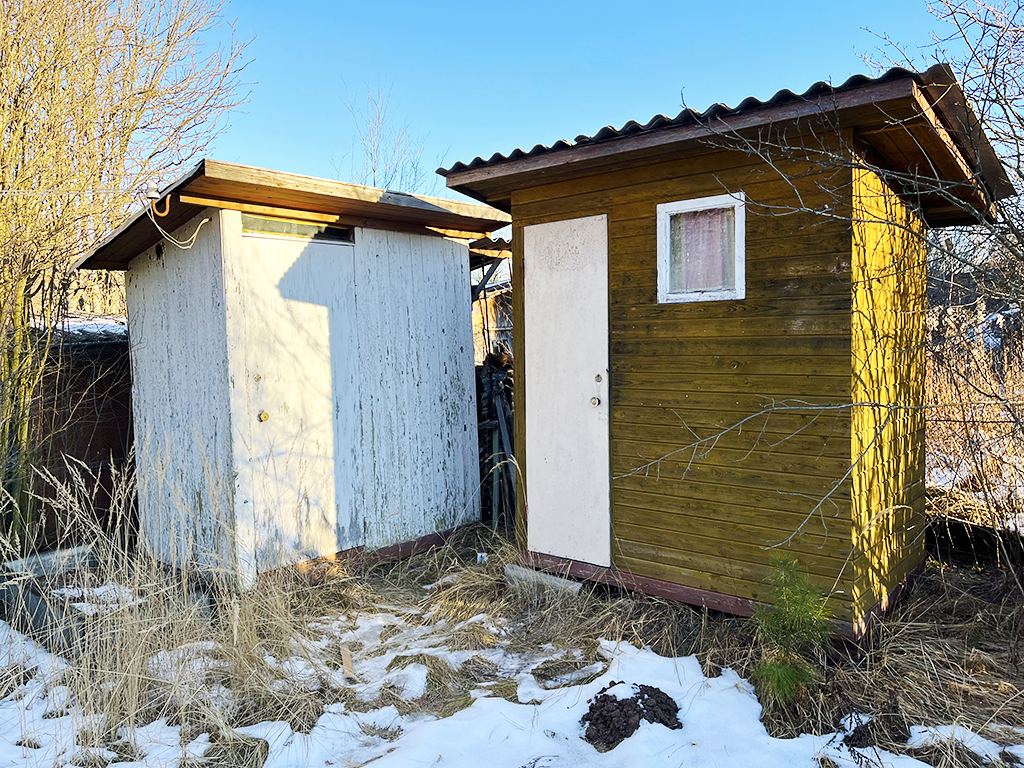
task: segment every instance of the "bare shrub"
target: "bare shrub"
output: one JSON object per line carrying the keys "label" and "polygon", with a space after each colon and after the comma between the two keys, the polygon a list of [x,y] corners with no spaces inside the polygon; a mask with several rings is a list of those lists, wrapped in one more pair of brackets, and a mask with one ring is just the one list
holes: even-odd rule
{"label": "bare shrub", "polygon": [[[939,302],[929,310],[929,342],[927,358],[926,430],[927,462],[930,513],[988,527],[994,532],[998,559],[1008,570],[1023,593],[1024,577],[1019,534],[1024,531],[1024,363],[1024,342],[1017,305],[979,299],[969,302]],[[1004,311],[989,311],[995,305]]]}

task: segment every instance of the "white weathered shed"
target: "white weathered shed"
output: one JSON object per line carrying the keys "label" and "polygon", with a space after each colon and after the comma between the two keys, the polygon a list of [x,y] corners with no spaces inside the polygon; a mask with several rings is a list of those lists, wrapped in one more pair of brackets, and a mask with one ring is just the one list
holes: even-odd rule
{"label": "white weathered shed", "polygon": [[256,575],[294,562],[361,548],[372,550],[430,539],[476,517],[479,479],[467,238],[501,227],[509,217],[489,208],[205,160],[163,192],[155,206],[134,216],[78,264],[80,268],[126,270],[141,540],[158,558],[175,567],[189,562],[252,584]]}

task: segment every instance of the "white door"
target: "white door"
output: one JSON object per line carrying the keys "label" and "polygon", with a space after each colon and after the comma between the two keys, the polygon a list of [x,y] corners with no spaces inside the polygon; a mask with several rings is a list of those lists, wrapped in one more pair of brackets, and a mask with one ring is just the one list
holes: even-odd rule
{"label": "white door", "polygon": [[236,495],[236,521],[249,520],[255,568],[261,573],[301,560],[324,556],[362,544],[362,522],[357,512],[355,469],[350,455],[361,444],[358,429],[355,369],[353,245],[258,233],[244,234],[236,259],[228,261],[228,295],[237,311],[229,313],[229,351],[231,384],[240,391],[233,414],[240,494]]}
{"label": "white door", "polygon": [[524,227],[524,289],[526,404],[526,467],[528,547],[531,551],[610,567],[610,469],[609,465],[607,217],[602,215]]}

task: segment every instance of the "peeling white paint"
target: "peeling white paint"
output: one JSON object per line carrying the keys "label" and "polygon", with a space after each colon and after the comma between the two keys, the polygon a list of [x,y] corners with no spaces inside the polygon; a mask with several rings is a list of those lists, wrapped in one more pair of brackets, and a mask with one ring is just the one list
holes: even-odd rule
{"label": "peeling white paint", "polygon": [[168,244],[153,247],[130,262],[127,285],[141,539],[159,559],[175,566],[190,560],[212,570],[232,567],[233,504],[232,499],[231,424],[228,393],[228,370],[218,211],[210,209],[172,234],[181,241],[189,237],[203,218],[208,218],[191,250],[183,251]]}
{"label": "peeling white paint", "polygon": [[446,239],[360,228],[356,233],[356,299],[358,318],[361,423],[366,547],[378,548],[454,527],[478,516],[479,471],[477,460],[476,404],[467,247]]}
{"label": "peeling white paint", "polygon": [[[287,237],[241,234],[240,218],[236,212],[225,212],[224,262],[227,320],[227,340],[234,433],[234,463],[240,470],[236,487],[236,519],[239,523],[239,562],[245,571],[266,571],[297,559],[330,554],[358,543],[348,532],[338,530],[338,502],[352,508],[351,477],[342,488],[343,497],[336,498],[332,366],[341,333],[332,334],[331,325],[351,326],[352,290],[352,246]],[[341,444],[353,441],[355,434],[339,435]],[[345,402],[343,387],[337,403]]]}
{"label": "peeling white paint", "polygon": [[[166,349],[193,361],[200,381],[206,380],[205,365],[221,382],[216,398],[209,398],[197,382],[182,383],[174,397],[220,428],[219,441],[210,445],[203,427],[195,432],[218,468],[220,500],[229,506],[227,537],[217,540],[217,552],[232,544],[241,582],[251,584],[260,571],[358,546],[378,548],[454,527],[478,516],[477,436],[467,246],[441,238],[357,228],[353,244],[242,232],[240,214],[222,210],[203,253],[175,252],[195,282],[210,281],[222,299],[203,306],[160,298],[182,295],[181,274],[143,269],[130,279],[131,334],[136,337],[136,313],[145,321],[157,314],[175,314],[173,325],[148,323],[143,329],[152,353],[132,358],[143,378],[136,379],[136,424],[152,420],[157,379],[175,379]],[[173,521],[146,532],[167,550],[181,526]],[[175,328],[204,323],[204,337],[194,342]],[[171,443],[184,439],[186,421],[170,419]],[[140,445],[140,474],[153,463],[152,451]],[[176,473],[187,471],[171,453],[164,450]],[[147,496],[147,516],[163,517]]]}

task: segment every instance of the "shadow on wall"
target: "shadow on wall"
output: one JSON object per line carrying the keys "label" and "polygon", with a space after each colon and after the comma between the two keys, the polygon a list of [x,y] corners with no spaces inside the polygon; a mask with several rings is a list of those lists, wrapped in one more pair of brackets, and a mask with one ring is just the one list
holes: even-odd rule
{"label": "shadow on wall", "polygon": [[248,497],[240,500],[252,508],[256,565],[260,573],[294,561],[347,549],[360,544],[364,534],[357,520],[355,479],[358,466],[353,454],[358,444],[359,431],[353,405],[343,395],[354,390],[356,338],[351,324],[345,316],[354,302],[352,245],[248,235],[241,239],[247,270],[238,280],[245,282],[238,328],[228,331],[237,361],[231,367],[245,382],[234,381],[245,401],[233,433],[244,441],[245,459],[238,462],[239,472],[249,474],[239,488],[248,490]]}
{"label": "shadow on wall", "polygon": [[361,243],[300,240],[246,233],[242,240],[245,267],[241,321],[234,350],[243,364],[245,409],[249,421],[233,428],[252,460],[246,468],[255,524],[256,567],[262,572],[294,560],[363,546],[372,550],[457,526],[477,512],[472,497],[479,481],[476,462],[475,395],[467,300],[468,278],[464,249],[446,239],[360,229]]}

